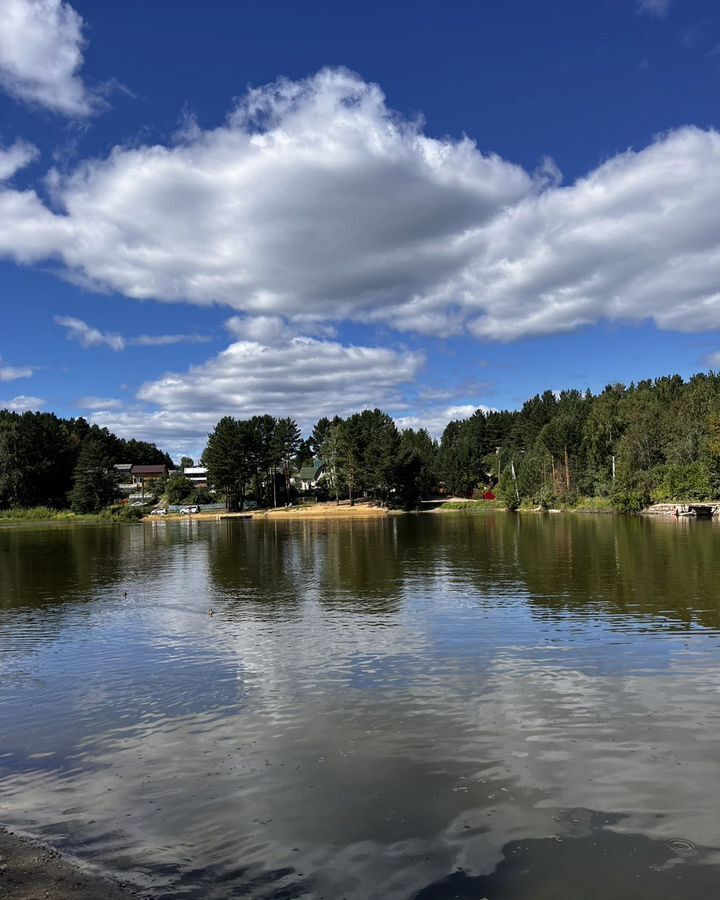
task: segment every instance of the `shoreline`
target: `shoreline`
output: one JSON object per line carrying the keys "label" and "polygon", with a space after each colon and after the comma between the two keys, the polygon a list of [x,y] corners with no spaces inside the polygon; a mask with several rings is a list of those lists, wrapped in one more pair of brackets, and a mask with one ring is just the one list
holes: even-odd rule
{"label": "shoreline", "polygon": [[140,897],[151,900],[151,895],[134,886],[97,871],[90,864],[65,858],[56,850],[34,838],[0,826],[0,896],[5,900],[33,900],[41,898],[45,900],[127,900]]}
{"label": "shoreline", "polygon": [[[385,518],[392,516],[423,514],[484,513],[507,513],[507,507],[499,501],[474,501],[461,498],[447,498],[442,500],[422,501],[422,508],[415,510],[389,509],[361,501],[352,507],[345,501],[338,506],[333,502],[286,508],[282,507],[246,510],[242,512],[213,511],[186,515],[171,513],[163,517],[147,515],[135,521],[123,520],[96,514],[78,516],[64,515],[44,519],[27,517],[0,516],[0,528],[84,526],[97,525],[141,525],[187,521],[219,522],[233,519],[274,520],[313,520]],[[574,507],[550,508],[533,507],[522,505],[514,512],[520,514],[624,515],[603,499],[589,498]],[[654,504],[634,514],[645,517],[664,518],[674,516],[674,508],[695,505],[710,505],[720,507],[720,501],[676,501],[671,503]]]}

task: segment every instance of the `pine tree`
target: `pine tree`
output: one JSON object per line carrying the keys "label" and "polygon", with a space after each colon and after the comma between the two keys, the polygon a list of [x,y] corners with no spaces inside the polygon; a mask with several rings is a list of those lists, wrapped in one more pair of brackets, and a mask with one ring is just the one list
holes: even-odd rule
{"label": "pine tree", "polygon": [[239,481],[241,467],[239,457],[241,442],[239,424],[233,417],[225,416],[218,422],[213,432],[209,435],[207,446],[203,454],[203,464],[208,468],[208,479],[211,485],[224,494],[227,511],[238,511],[241,493]]}
{"label": "pine tree", "polygon": [[115,480],[112,473],[112,463],[104,437],[96,433],[90,432],[83,442],[74,474],[74,483],[70,497],[71,509],[78,513],[90,513],[97,512],[112,502],[115,492]]}

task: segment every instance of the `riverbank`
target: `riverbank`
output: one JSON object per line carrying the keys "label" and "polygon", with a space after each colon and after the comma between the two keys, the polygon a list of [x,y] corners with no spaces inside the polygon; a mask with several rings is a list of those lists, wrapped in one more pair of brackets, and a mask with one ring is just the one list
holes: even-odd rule
{"label": "riverbank", "polygon": [[34,507],[32,508],[13,508],[0,511],[0,525],[25,524],[60,522],[73,523],[96,522],[109,518],[100,514],[77,514],[67,510],[57,510],[47,507]]}
{"label": "riverbank", "polygon": [[87,866],[66,860],[56,851],[30,838],[0,828],[0,899],[5,900],[78,900],[128,900],[133,897],[148,897],[148,895],[95,873]]}

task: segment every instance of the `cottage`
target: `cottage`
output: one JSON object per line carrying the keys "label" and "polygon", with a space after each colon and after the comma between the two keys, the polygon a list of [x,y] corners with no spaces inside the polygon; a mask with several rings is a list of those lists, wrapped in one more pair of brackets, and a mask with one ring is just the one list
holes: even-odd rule
{"label": "cottage", "polygon": [[164,464],[157,464],[153,465],[132,465],[131,473],[134,485],[140,487],[143,495],[147,487],[152,486],[152,484],[168,477],[168,467]]}
{"label": "cottage", "polygon": [[317,490],[321,485],[326,476],[326,467],[324,462],[320,460],[313,460],[312,464],[301,467],[293,476],[294,483],[298,491],[305,493]]}
{"label": "cottage", "polygon": [[183,467],[182,475],[192,482],[197,489],[207,489],[208,485],[208,471],[206,467],[201,466]]}

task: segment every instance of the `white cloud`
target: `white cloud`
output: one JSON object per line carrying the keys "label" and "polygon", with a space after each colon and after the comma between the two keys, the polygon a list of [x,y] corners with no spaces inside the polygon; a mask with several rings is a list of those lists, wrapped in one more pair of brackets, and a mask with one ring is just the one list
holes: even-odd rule
{"label": "white cloud", "polygon": [[86,87],[78,74],[83,62],[83,19],[68,3],[58,0],[0,0],[0,87],[16,98],[66,116],[83,117],[90,115],[102,105],[98,97]]}
{"label": "white cloud", "polygon": [[336,330],[333,326],[313,321],[308,321],[307,317],[295,316],[290,322],[281,316],[242,316],[238,315],[227,319],[224,324],[227,330],[234,336],[243,340],[253,341],[263,344],[274,344],[284,342],[298,336],[307,335],[331,338],[336,336]]}
{"label": "white cloud", "polygon": [[0,409],[4,409],[16,412],[37,411],[41,409],[46,403],[45,399],[31,396],[21,395],[9,400],[0,400]]}
{"label": "white cloud", "polygon": [[115,398],[107,398],[92,396],[85,396],[77,400],[76,405],[83,409],[89,409],[100,412],[104,411],[121,409],[124,405],[122,400]]}
{"label": "white cloud", "polygon": [[177,334],[143,335],[128,338],[115,332],[104,332],[78,318],[66,316],[55,316],[55,322],[67,329],[67,339],[79,341],[83,347],[107,346],[116,351],[124,350],[128,346],[166,346],[181,343],[205,343],[211,340],[209,336],[197,334]]}
{"label": "white cloud", "polygon": [[715,351],[705,356],[702,361],[704,366],[708,368],[712,369],[716,371],[720,370],[720,351]]}
{"label": "white cloud", "polygon": [[48,180],[58,212],[51,211],[34,191],[0,190],[0,253],[26,263],[52,258],[62,261],[64,277],[136,298],[226,305],[251,317],[230,319],[232,333],[264,343],[285,341],[312,322],[326,324],[348,318],[439,336],[467,331],[498,341],[566,331],[599,321],[654,322],[662,328],[686,331],[720,328],[720,134],[689,126],[660,136],[646,148],[618,154],[570,186],[560,186],[557,170],[546,160],[533,176],[494,156],[482,155],[472,141],[435,140],[423,135],[420,122],[404,120],[387,108],[380,89],[343,70],[327,70],[303,82],[282,82],[249,92],[224,125],[212,131],[188,127],[178,145],[117,148],[105,159],[87,162],[65,177],[54,172]]}
{"label": "white cloud", "polygon": [[5,366],[1,364],[1,356],[0,359],[0,382],[8,382],[33,376],[33,368],[28,366],[21,367]]}
{"label": "white cloud", "polygon": [[77,341],[86,348],[106,345],[116,351],[124,350],[127,341],[119,334],[110,332],[104,332],[92,326],[77,318],[68,316],[55,316],[55,322],[67,329],[67,339]]}
{"label": "white cloud", "polygon": [[137,346],[165,346],[183,343],[206,343],[211,340],[211,336],[194,333],[189,334],[172,334],[150,335],[141,335],[127,339],[127,344]]}
{"label": "white cloud", "polygon": [[0,252],[25,260],[57,255],[77,279],[136,298],[225,304],[244,312],[265,316],[364,317],[415,297],[413,314],[434,331],[457,318],[443,308],[451,282],[472,256],[472,232],[536,188],[531,178],[519,167],[478,151],[472,140],[435,140],[424,135],[418,122],[403,120],[387,108],[380,89],[343,70],[327,70],[301,83],[283,81],[249,92],[223,125],[213,131],[191,129],[179,145],[115,148],[107,159],[87,162],[65,177],[54,172],[49,181],[59,213],[53,215],[33,192],[7,192],[0,196],[1,217],[37,223],[28,236],[0,228]]}
{"label": "white cloud", "polygon": [[16,172],[30,164],[38,155],[38,151],[35,146],[22,140],[18,139],[10,147],[6,148],[0,146],[0,182],[10,179]]}
{"label": "white cloud", "polygon": [[398,389],[415,378],[424,363],[424,357],[420,353],[381,347],[346,346],[337,342],[307,337],[294,337],[283,344],[266,345],[255,341],[237,341],[204,364],[192,367],[184,373],[170,373],[141,387],[137,395],[140,404],[116,414],[97,411],[91,418],[119,434],[150,439],[177,452],[202,449],[207,435],[224,414],[243,418],[262,413],[294,417],[306,432],[323,415],[346,415],[367,407],[400,408],[405,404]]}
{"label": "white cloud", "polygon": [[638,13],[652,16],[660,18],[664,18],[667,14],[670,8],[671,0],[638,0]]}
{"label": "white cloud", "polygon": [[454,406],[436,407],[430,407],[419,411],[415,414],[395,417],[395,421],[399,429],[426,429],[434,437],[439,439],[448,423],[454,420],[462,420],[470,418],[478,409],[485,413],[493,411],[492,408],[479,404],[463,404]]}

